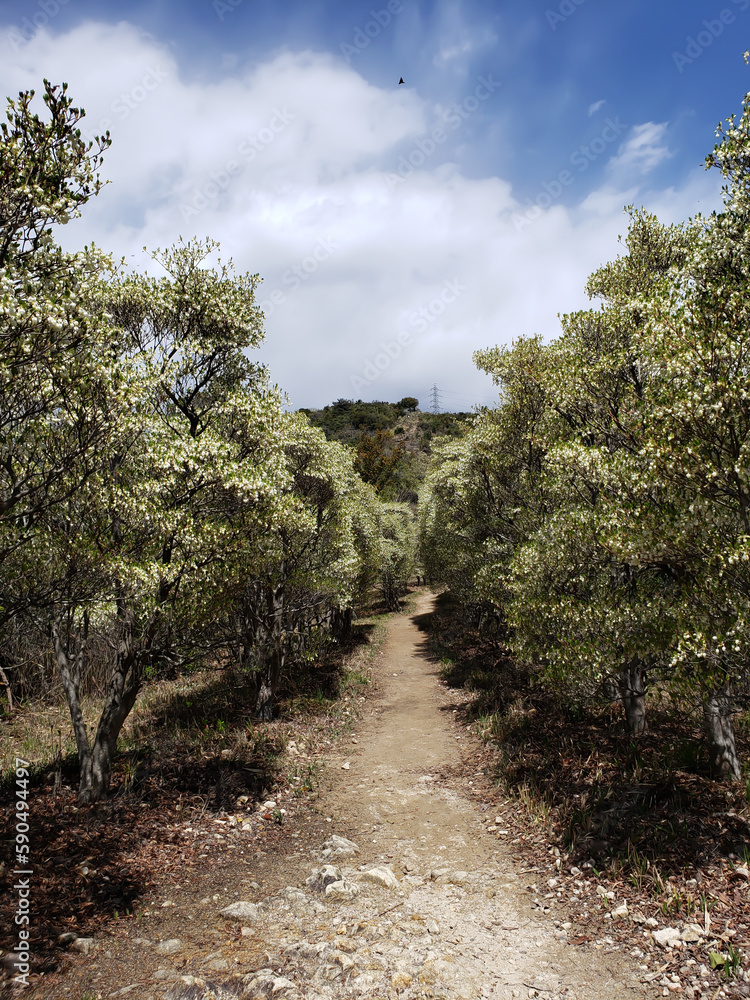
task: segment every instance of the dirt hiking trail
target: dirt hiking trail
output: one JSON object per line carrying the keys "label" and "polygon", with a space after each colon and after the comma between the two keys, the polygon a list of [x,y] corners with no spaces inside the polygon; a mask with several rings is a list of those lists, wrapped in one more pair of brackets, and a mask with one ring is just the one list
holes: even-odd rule
{"label": "dirt hiking trail", "polygon": [[[511,859],[512,848],[486,829],[492,814],[482,816],[459,785],[452,787],[439,774],[459,758],[468,734],[455,721],[456,694],[441,683],[415,619],[431,610],[434,596],[420,590],[414,612],[392,617],[376,669],[378,689],[354,733],[340,740],[314,813],[289,818],[289,852],[276,858],[271,851],[259,867],[240,866],[190,877],[149,920],[110,941],[97,942],[75,961],[89,966],[90,993],[60,987],[57,997],[133,997],[142,1000],[222,1000],[267,997],[285,1000],[316,998],[494,998],[542,997],[546,1000],[611,1000],[647,996],[634,965],[607,938],[586,949],[567,942],[564,913],[557,913],[546,875],[531,874]],[[539,878],[537,910],[527,887]]]}

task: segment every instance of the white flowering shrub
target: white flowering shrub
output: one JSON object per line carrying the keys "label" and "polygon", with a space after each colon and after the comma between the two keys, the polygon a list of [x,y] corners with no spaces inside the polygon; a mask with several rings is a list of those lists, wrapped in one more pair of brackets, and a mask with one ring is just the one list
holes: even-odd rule
{"label": "white flowering shrub", "polygon": [[740,770],[731,729],[731,714],[747,690],[750,515],[750,367],[750,247],[747,236],[750,213],[750,98],[739,121],[728,119],[706,164],[721,169],[727,181],[724,212],[677,226],[664,226],[644,212],[631,210],[625,254],[590,277],[587,291],[600,305],[563,317],[561,338],[545,347],[534,339],[477,354],[476,361],[500,386],[499,408],[481,415],[465,442],[439,451],[424,485],[420,515],[420,545],[429,574],[452,587],[465,603],[491,601],[507,619],[509,641],[518,656],[539,664],[562,692],[577,686],[589,692],[608,679],[617,683],[633,733],[644,732],[647,675],[657,673],[664,689],[695,697],[702,703],[713,767],[718,774],[737,779]]}
{"label": "white flowering shrub", "polygon": [[[380,505],[354,470],[351,453],[312,428],[304,416],[284,414],[279,392],[248,354],[263,341],[262,314],[255,300],[258,276],[236,274],[231,263],[219,260],[215,243],[192,241],[152,254],[162,273],[154,276],[127,272],[93,249],[71,256],[57,248],[48,226],[67,221],[101,187],[96,172],[109,139],[86,147],[76,131],[82,112],[72,107],[64,91],[45,84],[46,121],[31,113],[32,92],[10,103],[0,151],[0,540],[3,582],[0,616],[8,673],[17,668],[12,653],[26,642],[45,655],[50,642],[71,714],[81,768],[79,796],[89,802],[107,793],[118,736],[145,680],[228,650],[257,678],[257,714],[268,719],[282,671],[314,653],[326,636],[346,631],[354,605],[381,569]],[[96,733],[86,732],[80,699],[94,650],[107,688]]]}

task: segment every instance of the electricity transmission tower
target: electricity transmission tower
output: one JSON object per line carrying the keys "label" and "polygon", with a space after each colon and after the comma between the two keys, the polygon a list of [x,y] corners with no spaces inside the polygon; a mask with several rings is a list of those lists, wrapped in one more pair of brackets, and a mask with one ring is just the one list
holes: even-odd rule
{"label": "electricity transmission tower", "polygon": [[436,384],[435,383],[430,391],[432,412],[436,414],[440,413],[441,399],[440,391]]}

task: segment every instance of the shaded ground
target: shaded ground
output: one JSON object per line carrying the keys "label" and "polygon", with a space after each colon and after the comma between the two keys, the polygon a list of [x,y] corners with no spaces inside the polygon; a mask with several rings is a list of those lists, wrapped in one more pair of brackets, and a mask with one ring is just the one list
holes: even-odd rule
{"label": "shaded ground", "polygon": [[[156,698],[128,721],[124,742],[135,748],[119,754],[114,766],[110,799],[89,807],[76,802],[77,762],[75,754],[32,772],[29,794],[33,880],[33,915],[30,938],[34,974],[50,973],[69,960],[58,942],[61,933],[72,932],[87,938],[118,927],[146,908],[147,902],[191,871],[201,871],[216,846],[216,819],[227,816],[241,799],[249,849],[261,858],[281,837],[280,816],[263,819],[254,809],[276,787],[285,787],[292,803],[312,795],[333,733],[349,725],[346,704],[368,679],[370,623],[355,627],[349,642],[330,649],[324,660],[302,673],[280,693],[281,715],[279,722],[257,725],[252,722],[252,689],[229,671],[209,672],[187,682],[162,686]],[[14,783],[10,779],[0,790],[4,807],[0,816],[0,948],[10,951],[17,942],[14,920],[17,897],[13,890],[15,813],[11,803]],[[4,740],[20,746],[24,717],[4,721]],[[286,745],[301,730],[307,742],[305,754],[284,756]]]}
{"label": "shaded ground", "polygon": [[[575,704],[541,687],[532,674],[517,667],[499,640],[480,635],[463,621],[460,610],[446,593],[438,600],[436,613],[419,621],[435,658],[442,659],[445,681],[470,695],[462,711],[463,720],[484,737],[480,757],[504,794],[503,826],[510,827],[525,852],[534,840],[545,856],[552,847],[562,853],[566,864],[595,872],[601,884],[624,895],[646,915],[665,923],[683,920],[704,923],[707,912],[719,941],[717,951],[750,953],[750,812],[745,784],[729,785],[712,781],[696,714],[661,711],[651,704],[648,733],[636,742],[628,734],[620,704]],[[601,921],[573,900],[572,912],[581,924],[581,938],[594,936]],[[740,718],[736,727],[740,758],[750,759],[748,728]],[[734,983],[731,987],[741,995],[750,995],[745,985]],[[630,926],[618,927],[622,939],[628,938]],[[716,989],[727,984],[715,975]],[[530,819],[535,833],[528,833]]]}

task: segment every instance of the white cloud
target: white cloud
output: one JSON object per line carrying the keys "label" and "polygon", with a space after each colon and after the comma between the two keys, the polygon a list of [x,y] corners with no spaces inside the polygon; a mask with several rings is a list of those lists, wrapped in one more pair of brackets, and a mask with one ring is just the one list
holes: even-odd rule
{"label": "white cloud", "polygon": [[467,56],[473,51],[473,45],[468,39],[453,45],[447,45],[441,48],[435,56],[433,61],[434,65],[443,68],[450,62],[463,56]]}
{"label": "white cloud", "polygon": [[590,105],[588,109],[588,116],[591,117],[605,105],[606,101],[602,99],[595,102]]}
{"label": "white cloud", "polygon": [[[68,82],[74,102],[86,107],[95,126],[110,118],[113,143],[102,172],[112,182],[61,235],[70,247],[90,241],[141,263],[140,247],[168,246],[180,235],[213,236],[240,270],[262,274],[260,299],[267,303],[267,342],[259,353],[294,405],[321,405],[340,396],[395,399],[414,394],[427,406],[427,390],[436,381],[456,407],[497,398],[488,378],[472,367],[473,350],[536,332],[551,337],[558,332],[557,314],[586,304],[583,288],[587,274],[618,252],[616,237],[624,228],[622,205],[640,192],[609,174],[609,184],[571,210],[556,201],[519,232],[513,215],[524,210],[503,178],[468,179],[456,165],[429,158],[402,183],[388,182],[405,147],[411,150],[441,113],[407,88],[382,90],[367,83],[355,70],[322,53],[282,51],[249,68],[226,66],[227,77],[204,83],[183,79],[169,48],[124,22],[110,26],[89,22],[54,38],[42,31],[19,53],[0,32],[0,83],[7,95],[41,83],[42,77]],[[664,125],[637,127],[617,155],[619,167],[646,164],[661,154]],[[676,212],[700,191],[710,200],[709,186],[696,183],[690,191],[655,192],[650,197]],[[380,372],[368,385],[355,382]],[[459,129],[450,142],[466,141]]]}
{"label": "white cloud", "polygon": [[449,67],[464,75],[469,58],[478,52],[493,45],[497,40],[496,34],[484,24],[471,24],[467,22],[465,10],[457,0],[446,0],[438,5],[434,23],[437,42],[437,50],[432,64],[441,69]]}
{"label": "white cloud", "polygon": [[672,155],[665,141],[667,123],[648,122],[633,127],[629,137],[618,150],[618,154],[610,160],[609,167],[612,172],[623,175],[646,174]]}

